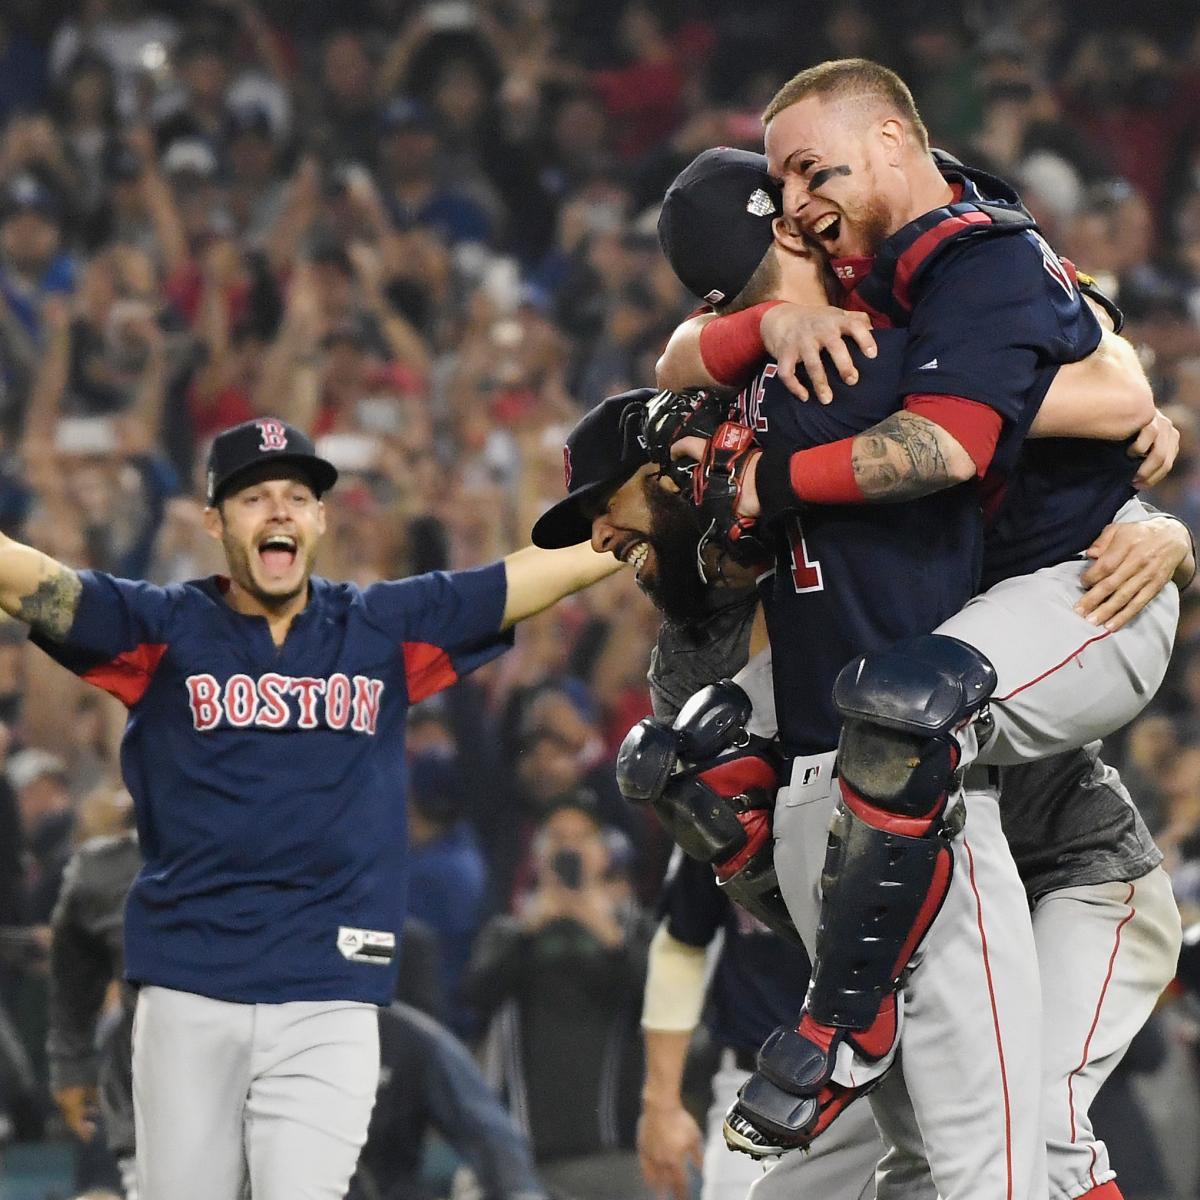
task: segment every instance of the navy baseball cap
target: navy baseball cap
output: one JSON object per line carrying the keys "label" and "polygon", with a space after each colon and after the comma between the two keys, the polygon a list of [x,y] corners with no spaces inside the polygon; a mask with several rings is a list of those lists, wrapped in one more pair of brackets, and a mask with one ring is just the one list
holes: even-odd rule
{"label": "navy baseball cap", "polygon": [[702,152],[678,175],[667,190],[658,219],[659,242],[678,279],[698,298],[716,306],[731,300],[745,287],[774,240],[773,221],[783,210],[780,186],[768,174],[766,156],[739,149],[723,147]]}
{"label": "navy baseball cap", "polygon": [[591,520],[586,507],[608,490],[618,486],[632,476],[649,458],[637,435],[638,426],[626,417],[637,405],[644,406],[657,392],[649,388],[633,390],[607,398],[587,413],[568,435],[564,451],[567,496],[548,509],[534,525],[531,536],[535,546],[550,549],[572,546],[587,540],[591,537]]}
{"label": "navy baseball cap", "polygon": [[210,507],[215,505],[239,476],[265,463],[283,463],[296,465],[309,480],[314,491],[319,497],[335,484],[339,474],[333,464],[317,455],[313,442],[299,430],[277,418],[261,417],[242,423],[218,434],[214,440],[208,456],[206,478],[206,502]]}

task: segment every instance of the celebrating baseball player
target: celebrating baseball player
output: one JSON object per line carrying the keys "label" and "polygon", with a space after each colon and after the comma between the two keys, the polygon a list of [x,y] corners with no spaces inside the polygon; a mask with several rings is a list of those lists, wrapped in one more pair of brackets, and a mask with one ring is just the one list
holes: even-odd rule
{"label": "celebrating baseball player", "polygon": [[[1178,945],[1178,922],[1158,853],[1113,771],[1098,762],[1094,747],[1004,773],[1006,828],[1018,851],[1022,881],[1034,909],[1034,925],[1046,1001],[1043,1017],[1048,1047],[1044,1085],[1050,1176],[1056,1194],[1074,1194],[1112,1179],[1104,1146],[1091,1136],[1087,1105],[1170,978]],[[670,713],[677,676],[704,683],[704,663],[712,664],[711,680],[738,667],[747,655],[750,623],[736,588],[710,588],[708,607],[679,605],[679,583],[664,576],[664,565],[693,562],[703,526],[687,521],[685,504],[619,433],[620,397],[588,415],[567,441],[577,467],[570,496],[539,525],[536,536],[550,544],[579,537],[585,512],[599,510],[592,523],[594,544],[640,560],[639,582],[656,603],[699,629],[687,637],[665,623],[650,675],[657,708]],[[683,1181],[671,1172],[671,1146],[686,1145],[687,1117],[669,1098],[679,1090],[680,1036],[698,1017],[704,967],[688,947],[706,942],[721,911],[684,869],[670,883],[667,921],[655,941],[647,987],[648,1073],[642,1160],[678,1193]],[[831,1138],[816,1141],[813,1155],[790,1155],[755,1187],[754,1196],[813,1193],[857,1198],[864,1190],[864,1167],[882,1152],[873,1126],[852,1108]],[[884,1162],[879,1195],[936,1196],[898,1075],[876,1096],[899,1140]],[[1157,520],[1140,527],[1168,575],[1177,565],[1189,570],[1189,538],[1175,520]],[[742,1005],[724,1005],[723,1028],[741,1031],[793,985],[754,980]],[[739,678],[755,696],[754,732],[768,730],[775,716],[760,657]],[[724,1195],[721,1185],[736,1184],[738,1173],[708,1167],[716,1158],[711,1149],[706,1157],[706,1196]],[[768,964],[772,957],[747,949],[727,973],[744,977],[746,963]],[[812,674],[809,689],[827,695],[830,678]],[[665,1145],[654,1146],[646,1125],[650,1121]],[[832,798],[821,807],[817,830],[830,813]],[[1061,387],[1079,367],[1061,371],[1056,389]],[[869,609],[871,596],[857,597]]]}
{"label": "celebrating baseball player", "polygon": [[[981,705],[970,700],[994,689],[988,657],[1000,660],[1001,687],[1007,706],[995,704],[999,731],[988,744],[989,762],[1010,762],[1036,757],[1055,747],[1072,745],[1109,730],[1133,715],[1157,686],[1169,652],[1177,598],[1169,588],[1152,602],[1143,618],[1119,633],[1089,627],[1071,607],[1078,594],[1078,567],[1067,559],[1085,548],[1098,529],[1094,522],[1112,517],[1130,495],[1130,460],[1116,461],[1122,450],[1091,452],[1075,448],[1064,473],[1060,445],[1052,453],[1028,454],[1013,479],[1000,521],[993,523],[988,545],[991,579],[1057,562],[1065,564],[1022,581],[1022,605],[1013,605],[1004,585],[988,600],[975,602],[947,633],[958,633],[962,640],[937,639],[908,647],[897,660],[870,659],[843,680],[838,709],[855,718],[842,742],[841,790],[847,798],[828,875],[836,880],[840,873],[839,856],[845,856],[851,879],[863,874],[862,884],[840,890],[842,905],[857,909],[866,889],[881,886],[862,849],[891,844],[902,829],[914,838],[906,847],[918,858],[924,852],[923,866],[909,863],[908,884],[895,890],[909,896],[907,912],[891,930],[896,939],[874,965],[880,979],[872,981],[856,935],[848,932],[873,904],[857,917],[826,895],[826,942],[817,941],[818,958],[808,1014],[801,1032],[781,1033],[765,1060],[766,1071],[750,1084],[731,1120],[731,1134],[752,1149],[756,1138],[747,1117],[769,1130],[774,1143],[798,1144],[839,1110],[833,1096],[846,1097],[831,1075],[847,1028],[860,1027],[859,1045],[895,1026],[890,983],[902,971],[938,906],[938,895],[949,891],[953,873],[952,858],[933,843],[953,840],[953,833],[928,816],[923,790],[932,787],[931,801],[949,783],[960,761],[970,761],[976,747],[969,733],[962,748],[945,743],[944,764],[936,766],[938,730],[911,718],[911,704],[922,705],[919,696],[948,675],[967,682],[965,710],[942,715],[951,726],[968,718]],[[962,270],[961,260],[988,259],[987,246],[1002,247],[986,277],[1003,294],[1006,286],[1013,294],[1006,311],[1011,329],[993,320],[983,336],[997,342],[987,377],[978,374],[973,386],[984,399],[1002,408],[1007,404],[1022,420],[1009,419],[1004,440],[988,435],[986,453],[971,442],[981,458],[989,458],[999,442],[1007,471],[1011,471],[1020,436],[1037,410],[1036,397],[1045,389],[1038,377],[1063,358],[1063,331],[1073,328],[1083,340],[1086,319],[1069,273],[1063,285],[1048,252],[1011,196],[1006,207],[997,205],[995,220],[972,200],[951,204],[964,210],[919,218],[914,229],[906,226],[893,240],[902,246],[906,239],[917,247],[900,266],[905,302],[917,296],[898,391],[914,409],[895,414],[865,434],[796,453],[797,447],[813,444],[772,437],[768,456],[760,460],[753,453],[741,455],[747,461],[731,470],[729,455],[714,473],[712,457],[701,466],[700,496],[710,476],[732,478],[753,488],[753,474],[741,468],[752,464],[759,472],[759,491],[769,495],[770,516],[796,509],[802,500],[800,466],[811,460],[817,473],[844,452],[856,470],[874,454],[882,454],[885,468],[870,487],[877,495],[922,495],[967,477],[967,468],[947,470],[954,452],[940,448],[943,428],[924,414],[953,410],[952,425],[965,410],[997,428],[1001,423],[992,408],[957,397],[914,395],[912,388],[938,365],[938,356],[924,361],[912,361],[912,346],[934,344],[936,331],[917,320],[925,303],[929,312],[947,304],[934,281]],[[1014,1167],[1035,1188],[1042,1175],[1037,1163],[1022,1153],[1012,1154],[1015,1126],[1005,1077],[998,1088],[966,1092],[977,1106],[988,1095],[995,1097],[995,1111],[980,1124],[992,1131],[993,1159],[980,1152],[974,1162],[955,1148],[934,1171],[944,1192],[975,1195],[971,1176],[1012,1181]],[[835,64],[834,80],[851,98],[830,87],[831,98],[817,96],[818,103],[845,104],[868,126],[892,124],[908,131],[916,111],[896,113],[895,107],[904,94],[898,80],[870,64]],[[832,576],[844,565],[834,552],[815,553],[811,527],[816,510],[809,509],[802,534],[792,538],[793,590],[823,591],[821,567]],[[1020,1040],[1019,1022],[1005,1018],[1002,989],[989,986],[996,1054],[990,1069],[1010,1078],[1036,1058],[1037,1045],[1026,1046],[1030,1058],[1022,1059],[1015,1046]],[[890,150],[880,150],[881,162],[891,163],[892,183],[907,170],[920,184],[925,163],[953,201],[952,189],[914,133],[905,150],[889,159]],[[930,1086],[932,1073],[911,1072],[918,1111],[926,1110],[923,1126],[954,1089]],[[1095,676],[1096,702],[1082,708],[1068,693],[1078,684],[1057,666],[1075,659]],[[911,1068],[921,1052],[947,1059],[947,1046],[940,1032],[918,1049],[916,1031],[910,1030],[904,1047]],[[968,327],[946,351],[955,356],[961,385],[967,380],[974,327]],[[695,222],[670,219],[671,197],[664,214],[664,241],[670,257],[674,230],[688,224],[688,233],[679,238],[686,250],[697,235]],[[747,189],[743,204],[752,217],[773,204],[769,182],[763,175],[762,186]],[[979,848],[988,826],[978,818],[973,825],[975,849],[962,873],[978,886]],[[950,176],[963,193],[982,198],[966,170],[953,165]],[[991,904],[1016,906],[1016,891],[979,887]],[[1015,1139],[1037,1155],[1036,1130],[1027,1123]],[[993,373],[997,355],[1003,356],[1006,337],[1010,339],[1011,370]],[[880,761],[894,768],[854,783],[856,763],[870,773]],[[1033,640],[1026,633],[1033,606],[1038,608],[1039,636]],[[693,289],[702,295],[733,296],[714,279],[715,286]],[[901,452],[894,461],[888,459],[891,431],[896,431]],[[962,975],[951,954],[938,954],[941,966]],[[861,1057],[878,1060],[885,1033]],[[868,129],[855,152],[875,153]],[[892,898],[879,904],[897,917],[896,894],[884,883]],[[774,370],[772,366],[749,395],[751,405]],[[941,229],[939,236],[921,240],[922,223]],[[822,183],[854,174],[849,167],[823,176]],[[738,500],[734,515],[746,518],[754,506]],[[676,202],[678,213],[691,218],[697,205]],[[925,766],[911,781],[909,762],[927,759]],[[775,229],[782,242],[790,233],[790,225],[782,220]],[[809,253],[803,240],[793,237],[795,256]],[[707,229],[727,229],[728,210]],[[697,456],[725,449],[717,438]],[[976,427],[968,422],[958,430],[969,442]],[[781,881],[799,877],[781,861]],[[967,644],[976,658],[954,662]],[[857,974],[852,994],[844,989],[848,973]],[[1019,914],[1015,923],[1002,922],[1007,935],[1021,926]],[[803,1104],[804,1096],[824,1093],[816,1105]],[[925,772],[944,773],[947,784],[938,784]],[[948,794],[933,807],[951,812]],[[777,828],[784,846],[800,844]],[[692,272],[702,269],[702,259],[693,252]],[[833,493],[814,497],[830,504],[839,500]],[[989,606],[1005,616],[980,618]],[[757,428],[762,438],[771,421],[763,418]],[[821,763],[803,763],[805,773],[819,770]],[[993,935],[989,948],[993,959],[999,943]],[[982,950],[982,934],[976,921],[975,940]],[[861,1083],[867,1076],[859,1065],[854,1078]],[[745,530],[744,522],[732,526],[735,537]],[[1040,321],[1043,327],[1041,341],[1032,336]],[[956,310],[945,318],[962,320],[962,311]],[[986,646],[988,655],[977,656],[976,646]],[[1134,511],[1126,511],[1123,519],[1137,519]],[[1017,388],[1005,402],[1006,387]],[[1026,730],[1046,727],[1033,737]],[[917,876],[926,882],[912,888]],[[835,940],[832,929],[843,925]],[[680,275],[691,284],[686,268]],[[822,1018],[812,1017],[814,1005]],[[913,784],[922,798],[908,789]],[[789,896],[794,905],[802,898]]]}
{"label": "celebrating baseball player", "polygon": [[248,1180],[256,1200],[342,1197],[366,1133],[379,1070],[377,1005],[391,1001],[396,977],[395,945],[405,908],[404,722],[407,708],[503,651],[514,623],[610,572],[613,564],[584,545],[553,554],[530,547],[489,566],[358,587],[327,581],[311,573],[326,522],[322,498],[338,474],[301,432],[274,418],[260,418],[218,435],[208,460],[206,528],[225,551],[229,574],[164,588],[68,568],[26,545],[0,540],[0,607],[32,628],[33,640],[58,662],[121,699],[130,711],[121,756],[145,862],[128,899],[125,920],[126,974],[139,987],[133,1041],[138,1193],[150,1200],[238,1200]]}

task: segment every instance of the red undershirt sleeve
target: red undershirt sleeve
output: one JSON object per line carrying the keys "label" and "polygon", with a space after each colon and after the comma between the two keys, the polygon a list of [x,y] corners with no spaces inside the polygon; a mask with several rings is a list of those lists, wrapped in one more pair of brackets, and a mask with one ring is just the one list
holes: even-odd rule
{"label": "red undershirt sleeve", "polygon": [[[821,504],[855,504],[866,500],[855,478],[853,466],[853,436],[830,443],[794,452],[779,448],[770,448],[764,451],[757,465],[755,484],[764,517],[768,520],[802,502]],[[953,436],[971,457],[979,477],[983,476],[991,462],[1002,426],[1002,416],[989,406],[959,397],[940,395],[913,395],[906,399],[904,409],[940,426]]]}

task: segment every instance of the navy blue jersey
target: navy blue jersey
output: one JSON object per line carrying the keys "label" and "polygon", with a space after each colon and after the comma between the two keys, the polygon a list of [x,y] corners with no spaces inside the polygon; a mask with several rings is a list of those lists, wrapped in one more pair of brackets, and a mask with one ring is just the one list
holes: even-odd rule
{"label": "navy blue jersey", "polygon": [[[958,611],[977,590],[982,549],[982,518],[975,485],[967,484],[902,504],[810,505],[775,519],[776,571],[762,586],[773,659],[774,685],[781,743],[792,755],[822,752],[835,748],[841,724],[830,694],[838,671],[854,656],[930,630]],[[864,431],[898,410],[908,338],[904,331],[879,330],[876,335],[879,355],[871,361],[853,350],[861,380],[851,388],[833,376],[834,401],[829,405],[799,402],[776,377],[774,364],[769,363],[739,399],[745,419],[764,448],[778,446],[793,451],[831,442]]]}
{"label": "navy blue jersey", "polygon": [[408,707],[498,654],[512,639],[499,633],[506,596],[505,568],[498,564],[472,571],[430,574],[364,588],[312,578],[309,605],[294,619],[283,646],[275,647],[265,618],[239,614],[223,600],[224,579],[210,579],[162,588],[85,571],[77,616],[63,645],[37,640],[53,659],[124,701],[130,711],[121,751],[123,775],[136,805],[143,865],[126,907],[126,977],[238,1003],[331,999],[389,1002],[396,982],[394,943],[404,919],[406,879],[404,727]]}
{"label": "navy blue jersey", "polygon": [[956,202],[922,215],[886,240],[870,271],[847,297],[847,305],[867,311],[883,324],[908,328],[910,340],[900,387],[902,395],[935,394],[958,396],[994,407],[1005,422],[986,480],[985,501],[989,519],[984,572],[985,585],[1071,558],[1084,549],[1131,495],[1136,464],[1114,443],[1077,439],[1024,440],[1049,385],[1045,368],[1080,361],[1097,348],[1102,330],[1068,272],[1005,183],[951,162],[943,162],[943,173],[960,194]]}
{"label": "navy blue jersey", "polygon": [[746,1052],[755,1052],[778,1025],[793,1023],[802,1007],[811,969],[805,950],[779,937],[728,899],[717,883],[710,866],[680,855],[678,866],[667,878],[661,902],[669,933],[679,941],[694,947],[707,947],[721,930],[725,933],[721,952],[709,985],[704,1021],[716,1043]]}

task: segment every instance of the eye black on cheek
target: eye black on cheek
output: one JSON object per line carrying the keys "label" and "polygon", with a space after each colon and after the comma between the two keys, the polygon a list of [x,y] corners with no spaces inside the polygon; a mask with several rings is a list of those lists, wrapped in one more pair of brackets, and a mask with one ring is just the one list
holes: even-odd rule
{"label": "eye black on cheek", "polygon": [[848,165],[843,164],[825,168],[814,173],[809,183],[809,191],[817,190],[833,178],[839,176],[852,176],[852,170]]}

